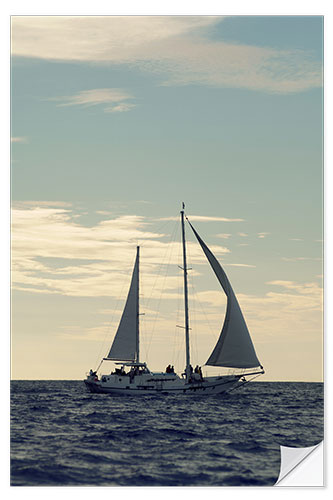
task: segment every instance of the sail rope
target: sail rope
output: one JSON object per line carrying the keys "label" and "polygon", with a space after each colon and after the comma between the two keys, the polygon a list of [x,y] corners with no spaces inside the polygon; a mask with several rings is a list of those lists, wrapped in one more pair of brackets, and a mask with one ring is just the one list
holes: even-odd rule
{"label": "sail rope", "polygon": [[[173,348],[171,357],[173,365],[178,366],[180,365],[180,353],[184,357],[185,349],[185,339],[183,335],[179,335],[179,324],[181,324],[184,319],[183,300],[183,279],[182,272],[179,270],[182,269],[182,259],[183,261],[181,244],[179,244],[178,247],[177,263],[179,272],[178,271],[177,290],[177,304],[176,321],[174,325],[173,334],[173,340],[172,342]],[[183,358],[181,369],[182,371],[185,361]],[[179,229],[181,224],[178,224]]]}
{"label": "sail rope", "polygon": [[[106,332],[103,339],[103,342],[100,347],[98,355],[94,364],[95,368],[96,367],[98,362],[101,358],[102,352],[104,351],[107,338],[111,337],[110,336],[110,329],[114,322],[114,318],[116,314],[116,311],[119,311],[118,306],[119,308],[119,303],[124,300],[123,297],[124,290],[125,286],[128,286],[128,283],[126,283],[126,280],[122,280],[122,285],[120,293],[118,295],[115,306],[113,310],[111,318],[107,326]],[[99,369],[103,361],[103,357],[102,360],[99,362],[98,366],[95,371],[97,372]],[[109,349],[109,345],[108,344],[108,349]],[[110,342],[107,343],[109,344]]]}
{"label": "sail rope", "polygon": [[[156,327],[157,319],[160,313],[160,307],[163,294],[165,290],[165,285],[172,257],[173,244],[176,238],[178,227],[178,222],[173,227],[170,236],[169,241],[166,247],[163,258],[161,260],[161,264],[158,266],[157,271],[153,285],[150,291],[150,295],[146,300],[146,307],[151,304],[153,300],[157,300],[155,314],[152,320],[150,332],[146,334],[146,341],[144,345],[145,351],[146,359],[148,359],[148,354],[151,347],[152,340],[155,332]],[[157,285],[159,281],[162,283],[160,287],[160,291],[159,295],[157,299],[153,298]],[[165,225],[167,224],[163,224],[160,229]]]}
{"label": "sail rope", "polygon": [[[103,362],[103,357],[101,360],[102,351],[104,351],[106,342],[110,335],[110,330],[114,323],[115,317],[119,310],[119,306],[123,299],[124,290],[128,285],[127,281],[125,278],[122,282],[122,286],[114,307],[111,318],[107,326],[107,328],[95,362],[93,366],[97,367],[95,371],[97,372]],[[165,282],[167,273],[171,258],[172,244],[175,239],[178,226],[179,224],[175,223],[171,232],[170,242],[167,246],[165,253],[158,270],[148,301],[151,301],[156,285],[162,273],[163,266],[166,260],[167,255],[169,251],[169,257],[165,272],[164,281]],[[170,220],[168,220],[156,228],[156,232],[159,233],[167,226],[170,225]],[[153,328],[150,337],[148,351],[151,343],[155,325],[157,319],[158,313],[158,307],[153,324]],[[159,305],[161,301],[161,296],[163,292],[164,287],[163,286],[159,300]],[[142,290],[140,287],[140,295],[142,294]],[[136,244],[140,245],[139,240]],[[141,241],[141,246],[145,246],[144,245]],[[148,352],[145,354],[148,355]]]}
{"label": "sail rope", "polygon": [[[213,340],[216,341],[216,333],[211,326],[206,313],[200,300],[199,295],[194,283],[195,283],[194,273],[188,272],[188,281],[191,292],[189,295],[190,324],[191,330],[189,338],[190,342],[191,360],[192,364],[199,362],[200,357],[199,352],[200,352],[198,342],[198,332],[200,328],[200,320],[198,317],[197,303],[199,305],[209,329]],[[174,329],[174,335],[172,359],[175,365],[179,363],[180,354],[183,354],[185,341],[184,336],[179,334],[179,328],[176,326],[182,324],[183,320],[183,310],[182,306],[183,300],[183,283],[182,252],[181,245],[178,246],[178,266],[181,270],[179,274],[177,297],[177,324]],[[190,244],[187,244],[187,250],[188,264],[187,268],[189,272],[196,267],[194,264],[195,260],[192,255],[192,248]]]}
{"label": "sail rope", "polygon": [[[193,328],[190,338],[191,344],[191,351],[193,350],[198,360],[200,359],[199,352],[200,352],[198,344],[198,333],[200,330],[200,313],[202,313],[204,320],[204,334],[207,334],[206,330],[208,329],[208,336],[211,338],[212,342],[216,342],[219,332],[218,327],[213,328],[202,302],[200,299],[199,292],[195,284],[196,280],[193,273],[189,273],[189,282],[191,290],[191,295],[190,293],[191,301],[191,324]],[[187,252],[189,263],[189,267],[192,267],[192,262],[195,262],[191,250],[192,250],[191,245],[187,245]],[[195,266],[193,264],[193,270]]]}
{"label": "sail rope", "polygon": [[[190,341],[191,361],[192,365],[198,363],[194,363],[193,359],[197,360],[199,359],[198,342],[198,323],[196,303],[197,298],[194,292],[194,286],[193,273],[189,271],[188,275],[188,279],[189,287],[191,291],[189,294],[189,310],[191,331],[189,337]],[[192,257],[191,249],[191,245],[187,244],[188,270],[190,271],[194,269],[193,264],[194,260]]]}
{"label": "sail rope", "polygon": [[216,341],[218,337],[219,331],[217,332],[216,328],[213,328],[210,320],[203,305],[203,303],[200,299],[198,290],[195,285],[193,278],[191,282],[191,287],[193,291],[193,297],[195,297],[195,299],[200,309],[200,312],[202,312],[205,322],[205,329],[207,325],[209,331],[208,334],[210,338],[211,336],[212,342],[216,342]]}
{"label": "sail rope", "polygon": [[263,375],[260,373],[250,379],[242,381],[243,382],[235,386],[228,391],[227,392],[229,393],[233,391],[234,390],[239,389],[243,386],[257,378],[261,375]]}
{"label": "sail rope", "polygon": [[[161,263],[152,288],[150,294],[148,298],[145,297],[145,288],[142,284],[142,279],[139,292],[140,310],[148,309],[148,306],[152,300],[152,296],[160,275],[164,259],[162,259]],[[147,331],[147,326],[148,320],[144,311],[140,315],[140,338],[142,339]],[[166,236],[162,232],[165,228],[169,227],[171,222],[170,219],[168,219],[156,227],[155,231],[156,235],[162,233],[162,236]],[[149,345],[147,348],[147,342],[143,342],[144,358],[148,364],[149,359],[148,358],[149,350],[151,342],[152,334],[149,341]],[[146,244],[147,239],[141,240],[137,239],[137,246],[144,248]]]}

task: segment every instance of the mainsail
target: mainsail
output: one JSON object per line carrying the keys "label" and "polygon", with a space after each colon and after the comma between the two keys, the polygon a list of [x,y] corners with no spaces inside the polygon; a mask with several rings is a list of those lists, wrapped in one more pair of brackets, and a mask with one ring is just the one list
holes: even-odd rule
{"label": "mainsail", "polygon": [[261,366],[256,354],[246,323],[236,297],[229,281],[223,269],[213,254],[197,233],[193,226],[189,223],[211,266],[227,297],[227,307],[225,319],[221,333],[216,345],[205,365],[239,368],[252,368]]}
{"label": "mainsail", "polygon": [[139,355],[139,289],[139,247],[137,247],[137,253],[130,286],[124,310],[111,348],[106,359],[109,359],[123,361],[138,361]]}

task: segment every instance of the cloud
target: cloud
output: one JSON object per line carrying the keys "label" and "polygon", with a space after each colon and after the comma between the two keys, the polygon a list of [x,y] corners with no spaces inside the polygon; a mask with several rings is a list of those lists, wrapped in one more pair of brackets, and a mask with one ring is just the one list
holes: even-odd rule
{"label": "cloud", "polygon": [[299,256],[301,257],[282,257],[282,260],[289,262],[307,261],[309,260],[316,261],[320,261],[323,259],[316,257],[303,257]]}
{"label": "cloud", "polygon": [[28,143],[28,139],[25,137],[11,137],[11,141],[12,143],[16,143],[27,144]]}
{"label": "cloud", "polygon": [[231,235],[232,234],[226,233],[220,233],[216,235],[218,237],[224,239],[229,239]]}
{"label": "cloud", "polygon": [[142,58],[149,58],[154,44],[190,33],[198,29],[212,26],[222,18],[207,16],[89,16],[84,17],[76,16],[28,16],[12,16],[12,53],[18,56],[57,60],[105,62],[112,62],[117,63],[138,61]]}
{"label": "cloud", "polygon": [[132,103],[120,103],[116,105],[111,107],[106,108],[105,111],[110,113],[117,112],[125,112],[130,110],[134,108],[136,105]]}
{"label": "cloud", "polygon": [[[300,284],[292,281],[284,280],[273,280],[266,283],[272,285],[279,286],[286,289],[291,290],[295,290],[299,293],[308,295],[309,294],[313,294],[313,290],[319,291],[319,286],[315,283],[305,283],[300,285]],[[321,294],[321,289],[320,292]]]}
{"label": "cloud", "polygon": [[61,102],[57,106],[81,106],[86,107],[100,105],[106,105],[104,111],[109,113],[120,112],[125,112],[135,107],[134,103],[126,102],[134,97],[123,90],[115,88],[105,88],[103,89],[93,89],[82,91],[75,95],[51,98],[48,100]]}
{"label": "cloud", "polygon": [[164,85],[180,85],[197,84],[220,87],[243,88],[273,93],[283,93],[298,92],[322,86],[322,65],[304,50],[284,50],[211,40],[210,34],[215,25],[223,21],[223,17],[207,16],[91,16],[83,17],[13,16],[12,21],[12,51],[14,56],[38,58],[57,61],[75,61],[99,63],[127,64],[146,72],[156,74],[161,77]]}
{"label": "cloud", "polygon": [[229,266],[240,267],[255,268],[256,266],[254,265],[238,263],[224,263],[223,266],[225,267]]}
{"label": "cloud", "polygon": [[[312,59],[306,52],[289,50],[281,51],[274,49],[221,42],[211,42],[207,40],[173,40],[165,43],[159,54],[155,46],[156,60],[150,62],[150,70],[166,76],[165,85],[177,85],[198,84],[216,87],[241,88],[280,94],[285,94],[304,91],[322,85],[321,65]],[[172,59],[170,53],[175,53]]]}
{"label": "cloud", "polygon": [[[321,338],[322,334],[323,290],[317,283],[307,283],[279,280],[275,280],[266,283],[274,288],[263,295],[255,295],[240,293],[235,290],[247,323],[251,332],[255,333],[258,340],[264,342],[287,336],[290,341],[299,335],[304,340],[314,338]],[[199,300],[218,310],[225,304],[225,300],[219,291],[207,291],[199,293]],[[280,287],[281,291],[274,290],[275,287]]]}
{"label": "cloud", "polygon": [[[90,227],[80,224],[78,214],[65,204],[57,207],[51,202],[49,206],[44,201],[15,204],[12,211],[12,284],[14,289],[30,291],[37,293],[56,293],[77,296],[116,296],[121,292],[124,281],[129,280],[134,260],[137,244],[141,246],[143,280],[148,288],[155,283],[157,274],[167,266],[166,262],[173,262],[174,273],[155,285],[158,291],[163,286],[169,298],[176,298],[179,287],[179,243],[165,241],[167,235],[150,229],[150,221],[143,217],[134,215],[120,216],[99,213],[104,219]],[[199,246],[194,241],[187,244],[189,261],[200,265],[207,262]],[[219,256],[228,253],[230,249],[217,245],[212,245],[211,250]]]}
{"label": "cloud", "polygon": [[[267,283],[274,288],[262,296],[238,294],[238,298],[251,333],[254,332],[258,347],[260,343],[274,344],[283,352],[290,346],[299,343],[299,348],[294,362],[302,362],[302,353],[305,343],[312,344],[314,350],[320,350],[323,338],[323,289],[316,283],[289,282],[277,280]],[[280,291],[274,290],[275,287],[281,287]],[[322,362],[319,358],[318,363]]]}
{"label": "cloud", "polygon": [[[322,289],[315,283],[286,282],[278,280],[271,284],[272,289],[265,294],[255,295],[236,293],[258,355],[266,370],[268,377],[275,373],[276,380],[287,380],[296,376],[296,380],[304,380],[304,372],[300,369],[305,364],[310,371],[309,361],[317,367],[316,379],[320,380],[322,361]],[[226,308],[226,298],[221,290],[205,290],[196,293],[195,302],[190,303],[190,316],[193,362],[201,364],[209,355],[220,333]],[[168,346],[174,346],[176,338],[177,351],[183,353],[184,349],[182,332],[175,332],[177,324],[182,325],[182,319],[175,313],[175,307],[169,315],[163,310],[156,317],[156,309],[143,307],[145,314],[141,332],[142,346],[150,346],[152,335],[154,340],[150,350],[150,359],[145,357],[152,368],[154,358],[160,360],[161,352],[165,354],[166,364],[173,352],[168,352]],[[74,330],[71,325],[64,329],[63,337],[81,340],[104,340],[105,353],[110,345],[122,311],[117,309],[116,313],[112,310],[99,312],[101,316],[93,327],[86,326]],[[112,319],[112,327],[105,321],[107,312]],[[177,361],[177,371],[183,368],[182,359]],[[288,361],[290,361],[296,372],[289,372]],[[280,291],[273,290],[280,286]]]}
{"label": "cloud", "polygon": [[71,208],[72,206],[71,202],[58,201],[32,200],[26,200],[24,201],[15,201],[13,204],[13,208],[16,209],[24,210],[30,208],[37,208],[44,207],[51,208],[49,207],[64,208]]}
{"label": "cloud", "polygon": [[266,237],[266,236],[270,234],[269,232],[261,232],[257,234],[258,238],[262,239]]}
{"label": "cloud", "polygon": [[[130,281],[137,242],[141,244],[142,308],[142,321],[148,328],[143,328],[143,345],[152,338],[152,331],[156,331],[156,360],[171,345],[175,326],[183,322],[182,270],[178,268],[180,253],[178,243],[166,242],[168,236],[153,229],[155,221],[137,215],[115,216],[112,211],[98,214],[105,217],[101,221],[88,227],[80,224],[73,209],[66,203],[62,204],[29,201],[14,205],[12,217],[12,289],[31,293],[58,294],[76,297],[108,297],[109,319],[102,300],[98,308],[93,326],[87,324],[76,327],[69,323],[61,326],[56,335],[68,340],[102,340],[113,335],[120,317]],[[304,353],[304,345],[310,346],[312,359],[312,347],[320,352],[322,337],[322,315],[323,289],[316,283],[276,279],[267,282],[267,293],[248,294],[234,288],[261,361],[271,369],[267,354],[275,359],[279,377],[281,366],[286,362],[285,354],[291,345],[296,346],[295,365],[306,363],[308,359]],[[223,322],[227,298],[216,282],[215,290],[199,286],[194,295],[190,294],[191,332],[196,338],[200,360],[196,361],[196,354],[193,348],[193,361],[200,363],[207,358],[218,337]],[[189,286],[192,292],[192,277],[203,270],[202,264],[208,265],[199,245],[188,241],[189,265],[196,264],[190,272]],[[214,253],[226,254],[229,250],[217,245],[212,247]],[[231,263],[230,266],[251,267],[246,264]],[[252,280],[254,271],[244,269],[243,274],[249,273]],[[319,353],[315,359],[318,367],[321,361]],[[184,339],[177,331],[177,339]],[[198,286],[203,277],[199,275]],[[167,269],[172,273],[167,276]]]}

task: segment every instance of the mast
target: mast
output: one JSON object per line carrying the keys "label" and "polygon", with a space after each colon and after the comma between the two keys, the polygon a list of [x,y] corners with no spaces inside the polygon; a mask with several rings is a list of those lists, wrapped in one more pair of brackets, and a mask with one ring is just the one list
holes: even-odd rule
{"label": "mast", "polygon": [[185,334],[186,356],[186,368],[185,370],[187,379],[189,376],[190,357],[189,336],[189,325],[188,302],[188,294],[187,271],[186,251],[185,236],[184,213],[185,204],[183,202],[181,213],[182,236],[183,256],[183,262],[184,284],[184,294],[185,316]]}
{"label": "mast", "polygon": [[136,362],[139,363],[139,254],[140,248],[141,247],[137,246],[137,309],[136,328]]}

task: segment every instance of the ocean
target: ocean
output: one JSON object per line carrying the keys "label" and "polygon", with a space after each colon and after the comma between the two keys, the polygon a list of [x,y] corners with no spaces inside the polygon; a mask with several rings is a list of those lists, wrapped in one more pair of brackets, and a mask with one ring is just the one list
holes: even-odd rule
{"label": "ocean", "polygon": [[323,440],[324,413],[323,406],[323,383],[277,382],[253,382],[228,395],[204,396],[125,396],[88,393],[81,381],[11,381],[11,486],[273,486],[278,479],[280,467],[280,445],[295,447],[314,446]]}

